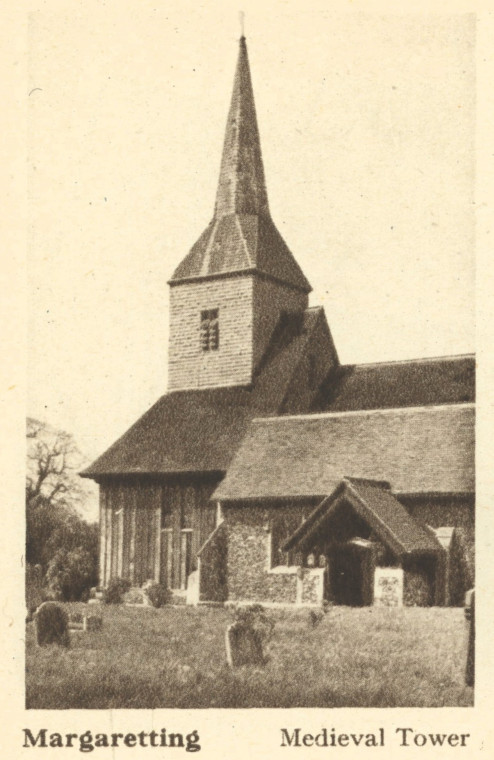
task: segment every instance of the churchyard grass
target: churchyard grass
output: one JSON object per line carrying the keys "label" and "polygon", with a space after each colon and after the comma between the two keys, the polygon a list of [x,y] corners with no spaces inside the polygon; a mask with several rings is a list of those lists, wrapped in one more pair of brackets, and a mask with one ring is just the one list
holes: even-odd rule
{"label": "churchyard grass", "polygon": [[472,690],[464,686],[465,648],[465,626],[462,608],[330,608],[315,628],[310,626],[308,610],[268,612],[277,622],[266,652],[268,660],[264,667],[228,668],[225,655],[225,628],[234,620],[232,611],[221,608],[166,607],[161,609],[66,604],[69,612],[97,612],[103,616],[103,630],[96,632],[71,632],[71,648],[67,650],[57,646],[37,647],[32,623],[27,624],[26,681],[26,707],[40,709],[103,708],[310,707],[467,706],[473,703]]}

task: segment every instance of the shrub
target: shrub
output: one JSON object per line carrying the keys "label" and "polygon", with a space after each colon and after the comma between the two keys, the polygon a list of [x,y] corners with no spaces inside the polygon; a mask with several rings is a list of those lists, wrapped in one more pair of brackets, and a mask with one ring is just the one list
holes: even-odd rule
{"label": "shrub", "polygon": [[271,639],[275,624],[272,618],[268,616],[264,608],[260,603],[247,606],[238,606],[235,610],[235,622],[237,626],[246,629],[250,629],[263,644],[267,643]]}
{"label": "shrub", "polygon": [[70,647],[70,637],[68,627],[69,619],[67,613],[60,605],[55,602],[45,602],[39,607],[34,616],[36,631],[36,638],[39,646],[54,644],[66,647]]}
{"label": "shrub", "polygon": [[166,587],[161,584],[157,583],[153,583],[145,588],[145,592],[149,600],[153,606],[157,608],[165,606],[170,600],[171,593]]}
{"label": "shrub", "polygon": [[117,577],[112,579],[111,579],[103,595],[103,600],[105,604],[121,604],[123,601],[123,595],[130,589],[131,585],[130,580]]}
{"label": "shrub", "polygon": [[102,630],[103,624],[103,620],[101,616],[97,615],[87,615],[87,631],[90,632],[98,631]]}
{"label": "shrub", "polygon": [[49,564],[46,576],[46,580],[48,587],[58,599],[69,601],[78,601],[86,597],[89,589],[94,584],[94,562],[90,552],[82,547],[77,547],[73,549],[60,548],[55,554]]}

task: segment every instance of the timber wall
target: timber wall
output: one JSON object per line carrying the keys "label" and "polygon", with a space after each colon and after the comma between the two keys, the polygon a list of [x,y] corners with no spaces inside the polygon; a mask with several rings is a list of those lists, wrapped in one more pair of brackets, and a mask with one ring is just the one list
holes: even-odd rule
{"label": "timber wall", "polygon": [[[133,585],[141,585],[147,580],[151,579],[173,588],[183,587],[184,571],[190,572],[197,568],[197,551],[214,529],[216,518],[216,507],[208,500],[218,481],[204,483],[191,481],[175,482],[151,482],[135,479],[131,481],[109,482],[100,484],[100,585],[106,586],[111,578],[120,577],[130,580]],[[185,566],[183,553],[186,546],[189,560]]]}

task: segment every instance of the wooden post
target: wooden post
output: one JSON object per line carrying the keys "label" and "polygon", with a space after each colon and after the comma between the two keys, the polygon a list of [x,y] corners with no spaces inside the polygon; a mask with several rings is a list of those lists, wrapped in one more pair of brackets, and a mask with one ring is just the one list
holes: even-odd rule
{"label": "wooden post", "polygon": [[154,533],[155,537],[154,558],[154,579],[158,584],[160,581],[160,569],[161,547],[161,511],[160,500],[158,500],[158,504],[155,508],[155,518]]}
{"label": "wooden post", "polygon": [[132,487],[132,491],[130,497],[130,514],[129,558],[129,580],[133,586],[135,582],[135,550],[136,528],[136,502],[137,496],[135,487]]}
{"label": "wooden post", "polygon": [[123,521],[124,511],[122,506],[115,513],[116,520],[117,538],[116,546],[117,556],[117,576],[122,578],[123,562]]}
{"label": "wooden post", "polygon": [[106,486],[100,485],[100,530],[100,545],[99,568],[99,585],[104,587],[106,584]]}
{"label": "wooden post", "polygon": [[105,585],[108,584],[112,576],[112,486],[107,487],[106,510],[107,527],[106,536],[106,562]]}
{"label": "wooden post", "polygon": [[173,568],[171,580],[171,588],[180,588],[180,580],[181,560],[180,556],[181,544],[181,535],[182,507],[181,490],[180,486],[174,486],[172,490],[172,507],[173,543],[172,541],[173,549],[172,553],[173,561]]}

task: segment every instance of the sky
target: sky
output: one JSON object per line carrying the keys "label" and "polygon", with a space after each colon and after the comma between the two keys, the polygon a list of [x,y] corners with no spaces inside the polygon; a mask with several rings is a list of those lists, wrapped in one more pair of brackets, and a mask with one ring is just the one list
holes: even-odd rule
{"label": "sky", "polygon": [[[101,453],[167,390],[168,278],[211,219],[238,44],[239,26],[236,9],[226,3],[190,4],[121,3],[117,8],[90,0],[64,9],[32,12],[29,24],[28,217],[28,414],[71,432],[89,461]],[[373,362],[474,352],[475,17],[471,14],[455,15],[332,13],[320,5],[278,1],[269,4],[245,3],[245,26],[272,218],[313,286],[310,305],[323,305],[342,363]]]}

